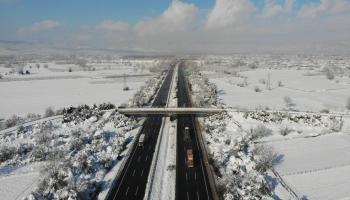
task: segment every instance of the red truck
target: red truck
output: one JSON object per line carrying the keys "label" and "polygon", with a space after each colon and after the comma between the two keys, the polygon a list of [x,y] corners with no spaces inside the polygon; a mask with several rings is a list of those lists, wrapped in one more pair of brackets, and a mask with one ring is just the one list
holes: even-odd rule
{"label": "red truck", "polygon": [[192,149],[188,149],[186,150],[187,154],[187,166],[190,167],[194,167],[193,153]]}

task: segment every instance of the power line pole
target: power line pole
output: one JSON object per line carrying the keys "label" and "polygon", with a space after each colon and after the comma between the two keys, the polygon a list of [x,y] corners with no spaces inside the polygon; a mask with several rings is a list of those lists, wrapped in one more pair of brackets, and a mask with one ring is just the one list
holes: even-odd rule
{"label": "power line pole", "polygon": [[268,77],[266,86],[268,90],[271,90],[271,79],[270,70],[268,73]]}

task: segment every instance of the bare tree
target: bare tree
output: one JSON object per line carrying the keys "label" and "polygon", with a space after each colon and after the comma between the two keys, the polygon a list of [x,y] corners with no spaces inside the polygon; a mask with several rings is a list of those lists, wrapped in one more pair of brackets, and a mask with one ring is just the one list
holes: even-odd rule
{"label": "bare tree", "polygon": [[333,80],[335,77],[334,71],[332,69],[328,68],[325,69],[326,76],[329,80]]}
{"label": "bare tree", "polygon": [[289,108],[295,106],[295,104],[289,96],[285,96],[284,99],[284,101],[287,107]]}
{"label": "bare tree", "polygon": [[56,114],[55,113],[55,112],[53,108],[52,107],[48,107],[47,109],[46,107],[45,113],[45,117],[50,117]]}

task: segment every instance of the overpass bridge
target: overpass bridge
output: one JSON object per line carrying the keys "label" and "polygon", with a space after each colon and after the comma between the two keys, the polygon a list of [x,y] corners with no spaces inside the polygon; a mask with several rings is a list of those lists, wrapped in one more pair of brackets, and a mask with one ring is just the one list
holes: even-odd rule
{"label": "overpass bridge", "polygon": [[129,115],[176,115],[210,115],[224,112],[227,110],[220,108],[206,108],[186,107],[181,108],[177,107],[171,108],[172,107],[161,108],[157,108],[153,107],[151,108],[123,108],[117,109],[118,112],[122,114]]}

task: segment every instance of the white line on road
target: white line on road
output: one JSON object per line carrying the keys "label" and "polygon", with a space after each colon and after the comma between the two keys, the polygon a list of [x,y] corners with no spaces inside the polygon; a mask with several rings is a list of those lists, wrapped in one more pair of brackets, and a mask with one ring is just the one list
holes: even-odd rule
{"label": "white line on road", "polygon": [[187,171],[186,173],[186,180],[188,180]]}
{"label": "white line on road", "polygon": [[135,194],[136,197],[138,192],[139,187],[137,186]]}
{"label": "white line on road", "polygon": [[189,200],[189,193],[187,191],[187,200]]}
{"label": "white line on road", "polygon": [[142,169],[141,173],[141,177],[143,175],[144,169]]}
{"label": "white line on road", "polygon": [[[209,193],[208,188],[206,181],[206,179],[204,175],[205,173],[202,158],[201,160],[201,156],[200,155],[199,157],[199,162],[201,163],[202,175],[202,176],[204,180],[206,193],[207,195],[207,197],[209,197]],[[199,133],[193,135],[195,135],[195,140],[197,145],[197,149],[200,151],[201,150],[198,143],[199,143],[199,141],[197,135]],[[195,126],[195,122],[193,117],[192,120],[192,122]],[[199,154],[201,155],[201,153]]]}
{"label": "white line on road", "polygon": [[148,159],[148,156],[147,154],[145,161],[149,160]]}
{"label": "white line on road", "polygon": [[136,169],[134,169],[132,176],[136,175],[135,174]]}
{"label": "white line on road", "polygon": [[195,172],[195,181],[197,179],[196,170]]}
{"label": "white line on road", "polygon": [[200,199],[199,196],[198,190],[197,192],[197,199],[199,200]]}
{"label": "white line on road", "polygon": [[128,187],[126,192],[125,195],[126,197],[130,188]]}

